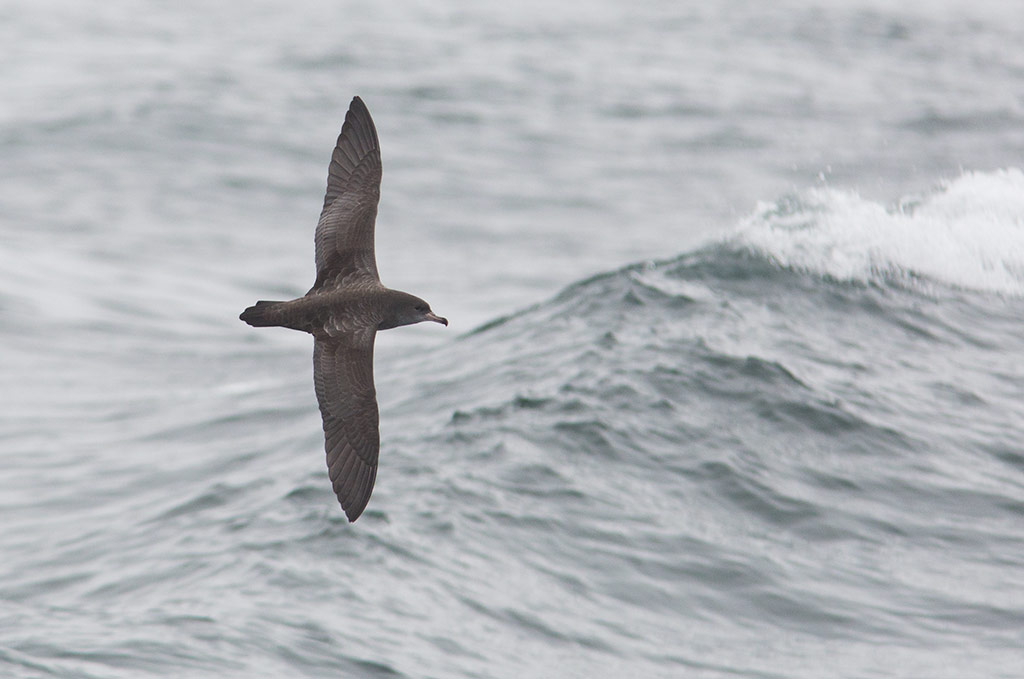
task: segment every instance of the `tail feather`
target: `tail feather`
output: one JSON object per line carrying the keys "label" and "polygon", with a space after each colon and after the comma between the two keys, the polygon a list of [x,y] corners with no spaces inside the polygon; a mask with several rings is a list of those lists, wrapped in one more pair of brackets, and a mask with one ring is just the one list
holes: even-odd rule
{"label": "tail feather", "polygon": [[241,320],[254,327],[260,327],[277,326],[281,324],[277,314],[270,313],[279,305],[283,304],[283,302],[275,301],[258,301],[255,305],[247,308],[239,317]]}

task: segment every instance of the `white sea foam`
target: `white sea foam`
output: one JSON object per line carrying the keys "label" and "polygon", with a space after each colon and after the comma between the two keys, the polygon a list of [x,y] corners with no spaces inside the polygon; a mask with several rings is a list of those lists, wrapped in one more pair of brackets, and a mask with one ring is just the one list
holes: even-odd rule
{"label": "white sea foam", "polygon": [[770,203],[760,203],[754,213],[740,224],[736,237],[741,244],[762,253],[782,265],[845,280],[867,280],[881,276],[921,277],[943,284],[969,289],[1012,295],[1024,295],[1024,172],[1016,168],[989,172],[968,172],[923,196],[905,199],[891,209],[851,192],[834,189],[814,189]]}

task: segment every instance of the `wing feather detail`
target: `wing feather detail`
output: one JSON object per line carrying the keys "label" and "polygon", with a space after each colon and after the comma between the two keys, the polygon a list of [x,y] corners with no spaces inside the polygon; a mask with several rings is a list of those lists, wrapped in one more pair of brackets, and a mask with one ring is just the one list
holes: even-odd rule
{"label": "wing feather detail", "polygon": [[314,345],[314,383],[323,421],[327,464],[333,488],[341,505],[350,521],[355,521],[363,511],[372,492],[376,474],[379,451],[379,417],[373,378],[373,347],[372,338],[368,347],[354,346],[343,338],[316,337]]}
{"label": "wing feather detail", "polygon": [[375,220],[379,201],[381,174],[381,160],[376,130],[367,108],[359,97],[354,97],[351,103],[331,158],[323,209],[316,229],[315,238],[317,279],[311,292],[327,286],[353,285],[360,279],[379,281],[375,260],[374,241]]}

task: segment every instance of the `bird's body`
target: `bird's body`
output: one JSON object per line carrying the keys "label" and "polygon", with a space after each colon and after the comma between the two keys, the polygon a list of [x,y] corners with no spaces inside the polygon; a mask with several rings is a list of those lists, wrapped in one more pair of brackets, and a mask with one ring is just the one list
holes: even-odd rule
{"label": "bird's body", "polygon": [[239,318],[255,327],[280,326],[311,333],[314,338],[314,384],[322,416],[329,473],[336,495],[350,521],[355,521],[366,506],[374,485],[379,449],[378,412],[373,377],[373,348],[376,331],[428,320],[447,325],[447,320],[432,313],[428,304],[414,295],[386,288],[379,280],[374,253],[374,229],[381,175],[380,153],[375,127],[363,102],[356,96],[352,101],[331,160],[324,206],[315,234],[317,278],[312,288],[302,298],[277,302],[262,301],[244,311]]}
{"label": "bird's body", "polygon": [[255,327],[278,326],[307,332],[318,338],[344,340],[363,333],[396,327],[395,319],[389,317],[388,311],[396,303],[401,303],[404,294],[381,285],[356,289],[340,288],[309,292],[306,296],[294,300],[281,302],[259,302],[244,313],[240,319]]}

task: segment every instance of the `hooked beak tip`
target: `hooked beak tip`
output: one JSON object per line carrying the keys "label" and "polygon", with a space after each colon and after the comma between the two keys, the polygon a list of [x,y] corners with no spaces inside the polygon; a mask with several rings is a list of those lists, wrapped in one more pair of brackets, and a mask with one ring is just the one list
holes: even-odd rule
{"label": "hooked beak tip", "polygon": [[429,313],[426,318],[431,321],[437,322],[447,327],[448,325],[448,320],[433,313]]}

